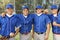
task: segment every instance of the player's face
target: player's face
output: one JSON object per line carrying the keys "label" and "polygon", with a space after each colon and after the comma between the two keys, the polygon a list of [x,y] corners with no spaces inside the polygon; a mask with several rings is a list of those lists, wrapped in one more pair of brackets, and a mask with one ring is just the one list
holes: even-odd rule
{"label": "player's face", "polygon": [[13,9],[9,8],[5,10],[7,11],[6,12],[10,15],[12,15]]}
{"label": "player's face", "polygon": [[40,14],[42,11],[42,9],[38,9],[37,8],[36,13]]}
{"label": "player's face", "polygon": [[53,9],[50,11],[54,14],[58,13],[57,12],[57,9]]}
{"label": "player's face", "polygon": [[23,13],[24,15],[28,15],[29,11],[28,9],[23,9]]}

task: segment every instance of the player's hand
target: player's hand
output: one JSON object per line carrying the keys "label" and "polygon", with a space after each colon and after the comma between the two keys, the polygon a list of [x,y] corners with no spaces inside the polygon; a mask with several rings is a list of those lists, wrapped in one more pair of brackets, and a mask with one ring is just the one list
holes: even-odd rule
{"label": "player's hand", "polygon": [[48,40],[48,37],[50,36],[46,35],[45,36],[45,40]]}
{"label": "player's hand", "polygon": [[19,32],[19,28],[16,28],[16,32],[14,36],[16,36]]}
{"label": "player's hand", "polygon": [[58,24],[55,22],[53,22],[53,24]]}
{"label": "player's hand", "polygon": [[6,13],[2,13],[1,16],[4,17],[5,17]]}
{"label": "player's hand", "polygon": [[14,33],[10,33],[10,37],[14,37],[16,35]]}
{"label": "player's hand", "polygon": [[15,33],[14,37],[18,34],[16,33]]}

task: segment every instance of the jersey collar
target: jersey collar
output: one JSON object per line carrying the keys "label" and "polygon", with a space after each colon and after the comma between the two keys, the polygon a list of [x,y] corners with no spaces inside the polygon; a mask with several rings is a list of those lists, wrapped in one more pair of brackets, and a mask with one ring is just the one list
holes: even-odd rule
{"label": "jersey collar", "polygon": [[9,17],[13,17],[12,16],[17,13],[13,12],[12,15],[8,15],[7,13],[5,14]]}
{"label": "jersey collar", "polygon": [[41,16],[43,13],[38,14],[36,13],[37,16]]}

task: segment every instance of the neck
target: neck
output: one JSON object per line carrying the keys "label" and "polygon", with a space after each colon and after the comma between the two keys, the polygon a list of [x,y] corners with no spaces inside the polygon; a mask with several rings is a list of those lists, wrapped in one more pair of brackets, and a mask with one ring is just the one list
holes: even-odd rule
{"label": "neck", "polygon": [[57,15],[57,13],[56,13],[52,15]]}
{"label": "neck", "polygon": [[12,12],[10,13],[8,13],[8,15],[12,15],[14,13]]}
{"label": "neck", "polygon": [[24,14],[22,15],[27,16],[29,14]]}
{"label": "neck", "polygon": [[43,14],[41,13],[36,13],[39,14]]}

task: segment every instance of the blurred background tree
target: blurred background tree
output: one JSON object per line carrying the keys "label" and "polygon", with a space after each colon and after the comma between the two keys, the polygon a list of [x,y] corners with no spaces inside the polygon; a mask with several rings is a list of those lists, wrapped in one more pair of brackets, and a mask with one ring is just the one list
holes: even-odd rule
{"label": "blurred background tree", "polygon": [[50,5],[55,4],[59,4],[60,2],[59,0],[0,0],[0,13],[4,11],[5,9],[5,5],[9,3],[12,3],[14,6],[14,10],[18,13],[20,13],[22,10],[22,6],[24,5],[28,5],[30,9],[30,12],[35,12],[35,9],[36,5],[41,5],[45,7],[43,8],[49,8]]}

